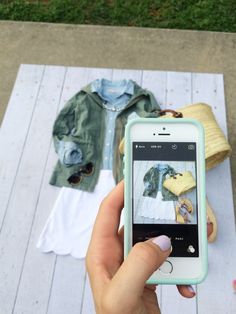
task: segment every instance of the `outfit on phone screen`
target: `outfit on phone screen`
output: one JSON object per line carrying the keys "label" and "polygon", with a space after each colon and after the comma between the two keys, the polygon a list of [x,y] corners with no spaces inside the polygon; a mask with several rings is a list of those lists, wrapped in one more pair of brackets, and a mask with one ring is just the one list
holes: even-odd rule
{"label": "outfit on phone screen", "polygon": [[167,164],[158,163],[156,164],[148,170],[143,179],[145,189],[144,187],[143,196],[144,196],[142,205],[140,208],[139,215],[144,217],[157,219],[174,220],[176,219],[174,200],[177,200],[177,197],[172,193],[163,187],[163,182],[167,175],[173,175],[176,173],[174,169]]}

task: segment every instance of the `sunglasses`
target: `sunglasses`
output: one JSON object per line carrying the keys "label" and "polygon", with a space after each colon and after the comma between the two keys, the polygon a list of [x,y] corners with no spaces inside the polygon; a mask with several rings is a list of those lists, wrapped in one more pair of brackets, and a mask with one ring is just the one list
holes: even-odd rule
{"label": "sunglasses", "polygon": [[94,166],[92,162],[90,162],[85,165],[86,166],[81,167],[79,171],[70,176],[67,180],[70,184],[75,185],[80,184],[82,180],[83,176],[89,176],[93,173],[94,169]]}

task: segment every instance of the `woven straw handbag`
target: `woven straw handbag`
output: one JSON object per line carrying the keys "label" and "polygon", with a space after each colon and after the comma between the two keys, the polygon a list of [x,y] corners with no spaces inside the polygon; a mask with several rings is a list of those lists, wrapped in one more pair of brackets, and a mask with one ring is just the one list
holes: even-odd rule
{"label": "woven straw handbag", "polygon": [[164,179],[163,186],[177,196],[178,196],[190,190],[196,186],[196,183],[194,178],[191,172],[190,171],[186,171],[182,173],[177,173],[177,174],[165,180]]}
{"label": "woven straw handbag", "polygon": [[224,134],[220,128],[216,120],[213,112],[210,106],[204,103],[195,103],[197,104],[188,105],[179,109],[173,110],[163,110],[160,117],[162,118],[166,117],[181,118],[181,117],[188,118],[192,118],[197,120],[202,123],[205,133],[205,149],[206,171],[216,166],[232,154],[232,150]]}

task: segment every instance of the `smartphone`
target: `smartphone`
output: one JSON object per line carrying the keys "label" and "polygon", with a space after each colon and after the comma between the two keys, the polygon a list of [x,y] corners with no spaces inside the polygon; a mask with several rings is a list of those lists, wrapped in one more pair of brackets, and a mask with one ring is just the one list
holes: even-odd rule
{"label": "smartphone", "polygon": [[145,241],[163,234],[171,238],[172,248],[171,254],[159,269],[152,274],[146,283],[153,284],[198,284],[207,276],[207,244],[205,175],[204,129],[197,120],[184,118],[138,118],[128,122],[125,132],[124,169],[125,191],[125,200],[124,204],[125,214],[124,254],[126,257],[133,245],[141,241]]}

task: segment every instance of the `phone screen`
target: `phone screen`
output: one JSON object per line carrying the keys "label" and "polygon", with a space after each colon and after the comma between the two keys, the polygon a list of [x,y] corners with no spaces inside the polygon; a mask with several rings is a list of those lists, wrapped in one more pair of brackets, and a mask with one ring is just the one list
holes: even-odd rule
{"label": "phone screen", "polygon": [[133,158],[132,165],[132,193],[133,245],[138,242],[147,240],[160,235],[168,235],[171,239],[172,247],[171,257],[199,257],[198,232],[198,214],[197,191],[197,178],[196,151],[197,147],[195,142],[133,142],[132,149],[132,154]]}

